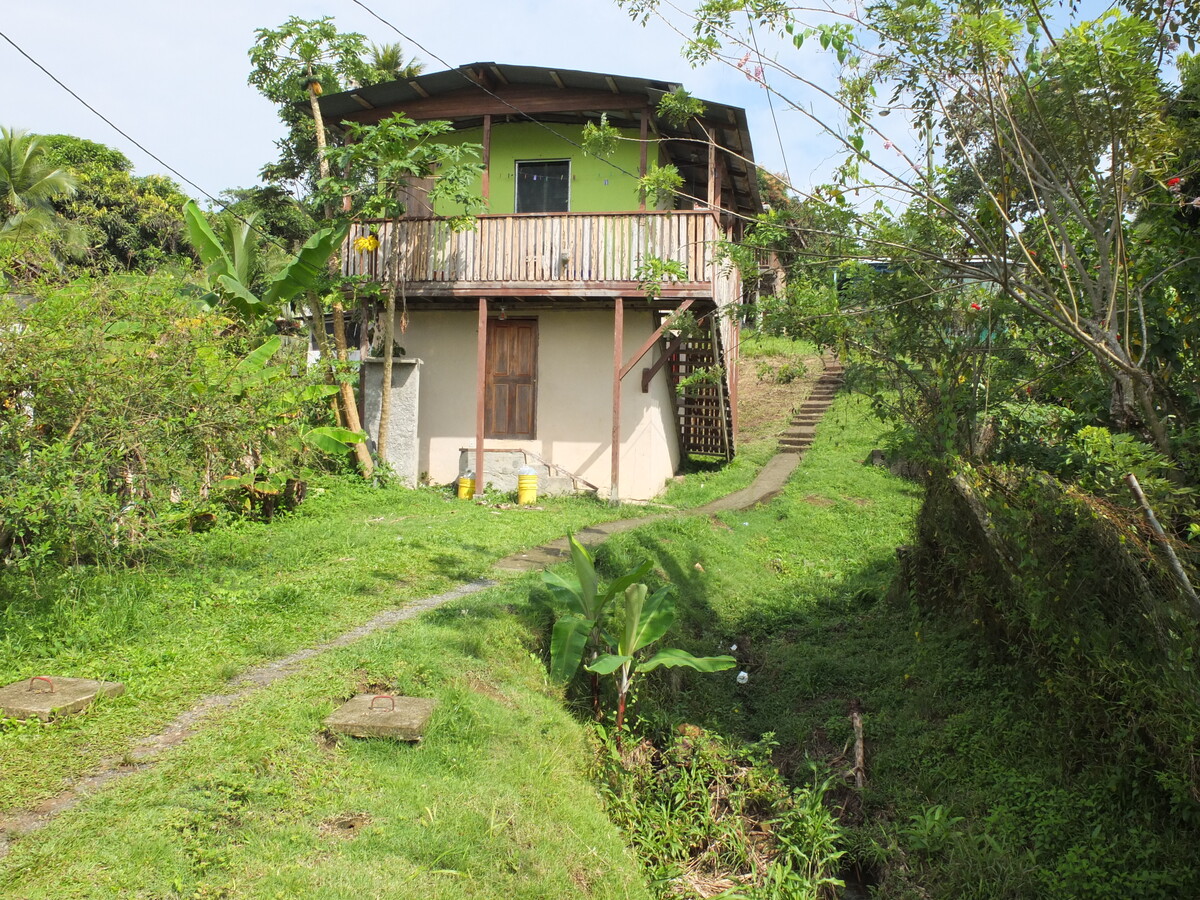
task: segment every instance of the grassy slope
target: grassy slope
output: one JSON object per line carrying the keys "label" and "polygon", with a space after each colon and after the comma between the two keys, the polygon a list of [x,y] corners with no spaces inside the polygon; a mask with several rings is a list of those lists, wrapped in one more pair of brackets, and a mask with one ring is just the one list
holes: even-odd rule
{"label": "grassy slope", "polygon": [[[629,858],[583,773],[587,755],[580,727],[567,716],[546,681],[542,661],[530,653],[530,630],[509,611],[529,598],[529,578],[312,661],[303,673],[279,682],[236,709],[223,712],[199,735],[151,769],[123,779],[16,846],[0,868],[0,894],[12,897],[319,897],[524,898],[585,895],[601,898],[645,897],[636,864]],[[339,702],[369,684],[440,700],[423,744],[348,740],[331,747],[321,736],[321,721]],[[345,828],[349,815],[361,825]]]}
{"label": "grassy slope", "polygon": [[[599,521],[655,511],[636,507],[613,508],[590,498],[546,498],[542,510],[504,509],[458,501],[442,490],[371,489],[346,479],[324,491],[318,487],[296,513],[269,526],[245,522],[202,535],[183,535],[147,567],[112,573],[82,570],[44,579],[32,593],[21,581],[0,582],[0,685],[44,673],[117,680],[126,684],[127,694],[90,715],[45,727],[0,721],[0,815],[54,795],[64,781],[87,771],[101,758],[123,753],[139,735],[154,733],[203,694],[225,689],[227,680],[247,667],[329,638],[366,620],[372,614],[489,574],[494,560]],[[697,505],[747,486],[774,449],[771,441],[751,445],[728,467],[704,466],[670,486],[664,501],[678,507]]]}
{"label": "grassy slope", "polygon": [[155,732],[203,693],[224,690],[228,679],[253,664],[329,638],[369,618],[374,613],[488,574],[491,562],[518,549],[561,536],[567,529],[641,510],[612,510],[598,501],[571,498],[546,501],[544,510],[498,509],[453,500],[443,491],[372,490],[342,481],[335,490],[317,494],[294,515],[269,526],[248,523],[180,539],[162,559],[141,569],[114,573],[77,572],[40,586],[44,597],[18,596],[0,614],[0,684],[44,673],[124,681],[128,693],[89,715],[45,727],[9,723],[0,729],[0,814],[54,794],[61,783],[44,772],[66,778],[88,770],[102,756],[121,754],[137,736]]}
{"label": "grassy slope", "polygon": [[[879,431],[860,402],[840,399],[781,500],[753,511],[657,522],[610,539],[600,554],[611,572],[648,555],[680,590],[681,628],[669,642],[708,654],[737,645],[736,655],[751,679],[740,687],[731,673],[656,672],[645,680],[633,713],[647,734],[686,719],[737,737],[777,736],[776,762],[797,781],[810,778],[805,758],[817,759],[841,776],[849,767],[850,701],[861,700],[865,711],[868,785],[862,797],[840,788],[852,859],[887,870],[882,897],[1184,897],[1195,885],[1186,827],[1165,828],[1152,805],[1115,791],[1065,749],[1064,724],[1050,721],[1015,666],[983,654],[976,636],[918,616],[904,597],[886,596],[895,570],[894,547],[906,540],[921,491],[879,469],[861,465]],[[25,841],[0,866],[0,895],[18,897],[205,896],[643,897],[641,873],[604,816],[584,773],[588,755],[581,728],[563,712],[540,659],[547,622],[536,578],[527,577],[323,657],[216,720],[155,767],[122,779]],[[372,683],[442,700],[427,740],[418,747],[352,740],[330,748],[320,737],[320,720],[341,699]],[[9,733],[6,750],[28,741],[32,761],[57,729]],[[356,502],[320,510],[310,526],[340,516],[379,517]],[[260,537],[259,556],[272,559],[287,531],[249,529]],[[359,531],[408,525],[407,539],[431,522],[391,516]],[[340,538],[327,551],[350,557],[382,550],[343,545]],[[119,711],[119,702],[83,720],[82,729]],[[480,509],[471,527],[486,532],[493,513]],[[214,541],[232,556],[236,535]],[[352,814],[361,827],[338,827]]]}
{"label": "grassy slope", "polygon": [[851,701],[862,702],[868,779],[863,795],[839,788],[850,859],[884,877],[880,896],[890,898],[1180,897],[1200,894],[1194,811],[1169,808],[1150,784],[1089,758],[1086,741],[1071,732],[1070,717],[1013,658],[986,650],[977,627],[919,614],[903,591],[891,592],[896,546],[907,541],[920,489],[862,462],[881,429],[867,420],[864,405],[845,397],[837,403],[780,501],[750,512],[650,525],[609,540],[602,559],[612,573],[647,555],[656,560],[659,574],[680,585],[683,637],[673,642],[697,652],[734,651],[750,680],[742,687],[729,675],[648,678],[635,711],[647,731],[668,727],[684,719],[751,741],[770,731],[779,743],[775,761],[795,779],[811,779],[806,761],[816,760],[847,782],[852,759]]}
{"label": "grassy slope", "polygon": [[[862,403],[844,397],[834,407],[781,499],[765,507],[713,517],[653,524],[609,540],[604,553],[606,565],[617,569],[647,554],[656,560],[659,572],[680,586],[683,636],[691,649],[711,653],[736,644],[739,667],[749,673],[749,683],[738,687],[733,678],[684,675],[686,687],[679,695],[683,712],[696,722],[750,737],[774,731],[785,748],[797,750],[808,741],[815,716],[839,743],[848,731],[847,704],[878,679],[903,679],[902,638],[886,604],[881,602],[895,571],[895,548],[907,538],[920,489],[877,468],[862,465],[879,430]],[[664,701],[673,681],[668,676],[648,683],[649,693]],[[850,632],[859,642],[851,654],[838,636]],[[883,616],[888,626],[877,629],[870,623]],[[863,657],[876,662],[864,667]]]}

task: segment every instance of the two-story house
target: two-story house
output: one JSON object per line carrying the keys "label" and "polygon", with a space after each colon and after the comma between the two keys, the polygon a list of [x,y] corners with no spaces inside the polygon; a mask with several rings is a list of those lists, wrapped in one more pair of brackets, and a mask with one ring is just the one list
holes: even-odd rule
{"label": "two-story house", "polygon": [[[416,188],[400,225],[401,273],[407,316],[395,332],[404,352],[394,369],[389,461],[404,478],[450,482],[466,471],[483,472],[476,489],[489,482],[506,486],[506,476],[524,463],[543,470],[545,490],[593,487],[603,495],[627,500],[652,498],[675,472],[683,454],[733,455],[736,424],[736,311],[742,297],[738,272],[720,260],[719,245],[740,235],[742,223],[761,209],[744,110],[711,102],[685,125],[672,125],[657,113],[659,100],[678,86],[655,80],[558,69],[480,63],[323,97],[325,121],[372,123],[400,111],[416,121],[449,120],[456,131],[443,139],[481,144],[484,165],[478,189],[489,206],[473,231],[455,233]],[[344,254],[346,273],[381,277],[390,224],[376,222],[357,225]],[[676,165],[685,182],[673,202],[648,210],[637,184],[650,165]],[[649,300],[639,283],[639,268],[650,257],[677,260],[684,273]],[[602,159],[582,151],[583,126],[603,116],[626,138]],[[379,420],[379,366],[368,367],[366,407],[368,428]],[[380,235],[380,251],[355,253],[351,242],[369,230]],[[671,315],[685,309],[694,321],[685,336],[672,327]]]}

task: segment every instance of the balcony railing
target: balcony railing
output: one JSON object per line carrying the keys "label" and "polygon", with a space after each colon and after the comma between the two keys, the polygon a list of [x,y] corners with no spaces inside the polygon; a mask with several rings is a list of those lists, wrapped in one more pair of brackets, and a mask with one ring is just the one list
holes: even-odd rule
{"label": "balcony railing", "polygon": [[[472,231],[454,232],[446,220],[438,218],[407,218],[399,221],[400,278],[407,283],[524,283],[546,286],[638,282],[639,268],[650,257],[677,260],[685,272],[682,282],[715,284],[726,279],[714,263],[718,226],[710,211],[676,211],[668,212],[497,215],[480,217]],[[353,226],[344,256],[344,271],[349,275],[364,275],[374,280],[382,280],[392,225],[383,221]],[[373,232],[381,242],[375,252],[356,252],[353,240]]]}

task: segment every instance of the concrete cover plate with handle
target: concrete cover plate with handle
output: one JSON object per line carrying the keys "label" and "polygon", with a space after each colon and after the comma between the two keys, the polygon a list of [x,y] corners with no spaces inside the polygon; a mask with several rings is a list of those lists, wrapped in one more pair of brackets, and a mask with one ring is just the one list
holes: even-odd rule
{"label": "concrete cover plate with handle", "polygon": [[437,701],[429,698],[417,698],[379,694],[359,694],[325,719],[325,725],[333,732],[360,737],[390,737],[408,741],[420,740]]}
{"label": "concrete cover plate with handle", "polygon": [[81,712],[99,696],[116,697],[124,693],[124,685],[116,682],[107,682],[80,678],[37,676],[0,688],[0,714],[15,719],[39,718],[45,722],[55,717],[71,715]]}

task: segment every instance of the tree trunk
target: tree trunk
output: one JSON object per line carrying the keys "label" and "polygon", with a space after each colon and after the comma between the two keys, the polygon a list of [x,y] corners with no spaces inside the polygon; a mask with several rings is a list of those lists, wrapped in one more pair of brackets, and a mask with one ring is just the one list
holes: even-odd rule
{"label": "tree trunk", "polygon": [[[357,402],[350,384],[338,379],[337,383],[347,426],[351,431],[363,431],[358,411]],[[338,360],[344,364],[348,363],[348,349],[344,321],[343,307],[340,299],[333,302],[333,315],[334,338]],[[369,478],[373,476],[374,465],[365,441],[359,441],[354,444],[354,451],[364,478]]]}
{"label": "tree trunk", "polygon": [[[324,328],[324,313],[319,299],[315,293],[309,293],[308,298],[311,331],[320,356],[320,364],[323,370],[323,379],[326,384],[332,385],[337,382],[331,364],[333,357]],[[330,399],[331,406],[336,422],[340,426],[345,426],[345,420],[336,397]]]}
{"label": "tree trunk", "polygon": [[398,246],[399,224],[398,217],[393,217],[388,238],[388,252],[385,262],[386,299],[383,326],[383,365],[381,391],[381,405],[379,431],[377,442],[377,452],[380,459],[386,462],[387,438],[387,431],[390,424],[392,373],[394,357],[395,299],[399,281]]}
{"label": "tree trunk", "polygon": [[[314,121],[318,158],[318,171],[321,179],[327,179],[330,175],[329,163],[326,154],[327,141],[323,119],[316,92],[311,82],[308,88],[311,109]],[[324,207],[324,214],[326,219],[332,219],[332,206],[327,202]],[[312,66],[310,62],[307,67],[309,78],[313,77]]]}

